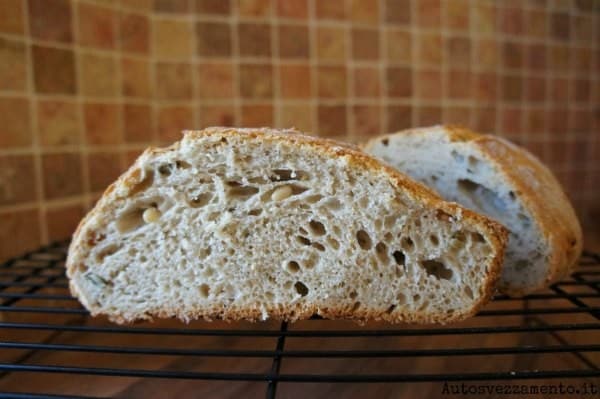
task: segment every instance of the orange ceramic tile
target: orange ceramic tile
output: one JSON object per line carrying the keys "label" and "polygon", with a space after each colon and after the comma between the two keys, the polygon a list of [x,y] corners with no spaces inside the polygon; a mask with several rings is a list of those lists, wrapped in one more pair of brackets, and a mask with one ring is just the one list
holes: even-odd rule
{"label": "orange ceramic tile", "polygon": [[545,44],[529,44],[526,49],[526,64],[527,68],[533,71],[542,71],[546,69],[547,57],[547,49]]}
{"label": "orange ceramic tile", "polygon": [[457,99],[469,98],[471,94],[471,86],[472,88],[471,79],[471,75],[470,71],[462,69],[451,69],[445,74],[447,79],[446,83],[448,90],[448,95],[450,98]]}
{"label": "orange ceramic tile", "polygon": [[308,0],[277,0],[277,12],[278,16],[286,18],[306,19],[308,15]]}
{"label": "orange ceramic tile", "polygon": [[[580,109],[569,109],[569,131],[576,133],[582,133],[587,134],[587,137],[590,137],[589,132],[592,130],[593,112],[595,112],[588,108],[584,108]],[[597,163],[597,158],[593,160]]]}
{"label": "orange ceramic tile", "polygon": [[118,144],[122,141],[122,137],[119,119],[120,108],[115,104],[93,103],[86,103],[84,106],[84,116],[86,141],[88,145],[113,145]]}
{"label": "orange ceramic tile", "polygon": [[52,100],[38,100],[37,107],[37,123],[38,137],[39,141],[42,146],[51,146],[72,145],[80,142],[80,111],[79,106],[75,101]]}
{"label": "orange ceramic tile", "polygon": [[468,0],[444,0],[442,5],[444,10],[444,25],[448,28],[455,30],[468,31],[470,26],[470,5]]}
{"label": "orange ceramic tile", "polygon": [[70,0],[28,0],[28,5],[29,23],[31,34],[34,37],[43,40],[65,42],[72,42],[71,5]]}
{"label": "orange ceramic tile", "polygon": [[120,154],[113,152],[102,152],[98,153],[92,153],[88,154],[87,159],[88,172],[90,188],[90,192],[102,192],[113,182],[114,182],[123,171],[120,165]]}
{"label": "orange ceramic tile", "polygon": [[416,113],[417,125],[424,126],[428,126],[440,124],[442,123],[442,111],[441,107],[437,106],[424,106],[416,108]]}
{"label": "orange ceramic tile", "polygon": [[546,79],[543,77],[528,77],[525,82],[525,96],[526,100],[535,103],[540,103],[545,101],[546,97]]}
{"label": "orange ceramic tile", "polygon": [[196,52],[198,56],[213,57],[224,57],[232,55],[231,40],[231,27],[229,23],[217,22],[208,22],[198,21],[195,26],[196,40]]}
{"label": "orange ceramic tile", "polygon": [[272,11],[272,5],[271,0],[237,0],[237,6],[238,12],[241,17],[266,17],[271,15]]}
{"label": "orange ceramic tile", "polygon": [[522,131],[522,113],[521,108],[507,107],[502,109],[500,122],[501,124],[501,131],[505,134],[520,134]]}
{"label": "orange ceramic tile", "polygon": [[565,12],[555,12],[550,15],[550,33],[554,39],[563,40],[569,40],[571,28],[569,14]]}
{"label": "orange ceramic tile", "polygon": [[416,72],[416,86],[417,88],[416,97],[423,99],[441,99],[443,94],[442,85],[442,74],[440,69],[424,69]]}
{"label": "orange ceramic tile", "polygon": [[500,19],[500,30],[504,33],[514,35],[521,35],[523,32],[523,27],[524,23],[523,18],[523,9],[520,7],[499,7]]}
{"label": "orange ceramic tile", "polygon": [[43,191],[45,200],[76,196],[83,193],[81,154],[75,153],[54,153],[52,154],[42,154],[42,160],[43,182]]}
{"label": "orange ceramic tile", "polygon": [[36,209],[13,211],[0,211],[0,218],[2,222],[0,225],[0,260],[2,260],[21,255],[27,251],[36,249],[41,245],[39,213],[37,207]]}
{"label": "orange ceramic tile", "polygon": [[126,166],[130,165],[134,165],[133,164],[143,152],[144,150],[139,149],[135,149],[133,150],[126,150],[124,154],[124,161]]}
{"label": "orange ceramic tile", "polygon": [[464,126],[471,126],[471,111],[469,107],[461,106],[449,106],[443,110],[443,122],[449,124]]}
{"label": "orange ceramic tile", "polygon": [[330,0],[326,1],[315,1],[315,12],[318,19],[342,20],[346,17],[346,13],[345,0]]}
{"label": "orange ceramic tile", "polygon": [[216,15],[226,15],[230,14],[231,10],[231,0],[195,0],[195,11],[197,14]]}
{"label": "orange ceramic tile", "polygon": [[153,0],[121,0],[120,5],[124,8],[134,10],[140,12],[148,12],[152,11],[153,7]]}
{"label": "orange ceramic tile", "polygon": [[122,80],[121,85],[121,91],[124,96],[131,97],[149,98],[152,94],[150,74],[150,69],[148,61],[144,60],[129,58],[123,58],[121,62],[121,75]]}
{"label": "orange ceramic tile", "polygon": [[105,49],[110,49],[115,48],[116,44],[117,13],[112,9],[102,7],[89,3],[77,2],[78,21],[78,42],[82,45]]}
{"label": "orange ceramic tile", "polygon": [[543,38],[547,35],[548,17],[548,13],[544,10],[526,10],[525,13],[525,20],[524,31],[527,35],[532,36],[538,38]]}
{"label": "orange ceramic tile", "polygon": [[182,14],[186,13],[191,10],[191,3],[190,5],[191,0],[154,0],[153,7],[155,11],[162,13],[175,13]]}
{"label": "orange ceramic tile", "polygon": [[421,27],[436,29],[440,29],[441,25],[441,7],[440,0],[418,0],[416,4],[417,24]]}
{"label": "orange ceramic tile", "polygon": [[149,32],[150,30],[148,17],[144,15],[129,13],[121,13],[119,17],[119,24],[120,46],[122,51],[147,54],[149,51],[150,45]]}
{"label": "orange ceramic tile", "polygon": [[312,124],[312,109],[310,104],[281,104],[279,107],[279,128],[295,128],[303,132],[308,133],[315,131]]}
{"label": "orange ceramic tile", "polygon": [[476,107],[473,113],[473,128],[478,132],[490,134],[492,133],[496,133],[496,109],[492,106],[487,106],[483,107]]}
{"label": "orange ceramic tile", "polygon": [[233,98],[235,94],[233,76],[233,64],[229,62],[224,62],[220,63],[207,63],[199,64],[196,69],[197,73],[198,91],[198,97],[202,99],[225,98]]}
{"label": "orange ceramic tile", "polygon": [[565,78],[555,78],[551,79],[550,90],[550,98],[551,102],[558,103],[567,103],[569,99],[569,81]]}
{"label": "orange ceramic tile", "polygon": [[246,104],[247,105],[242,105],[241,111],[242,125],[250,127],[269,127],[274,125],[273,106],[272,104],[254,104],[250,105]]}
{"label": "orange ceramic tile", "polygon": [[345,105],[318,105],[318,129],[315,133],[320,136],[338,136],[346,134],[347,130],[347,123],[346,116],[347,110]]}
{"label": "orange ceramic tile", "polygon": [[58,93],[71,94],[76,92],[75,66],[74,55],[72,50],[59,49],[34,45],[32,48],[34,79],[36,93]]}
{"label": "orange ceramic tile", "polygon": [[517,75],[504,75],[501,79],[501,85],[502,89],[501,94],[504,101],[516,102],[522,100],[523,91],[523,87],[522,78]]}
{"label": "orange ceramic tile", "polygon": [[495,38],[490,39],[484,39],[478,40],[474,42],[475,46],[475,55],[474,59],[477,60],[477,65],[481,68],[492,69],[496,69],[499,62],[499,57],[498,44]]}
{"label": "orange ceramic tile", "polygon": [[26,51],[26,47],[24,42],[0,38],[0,90],[23,91],[27,88],[27,74]]}
{"label": "orange ceramic tile", "polygon": [[0,33],[21,34],[24,32],[24,25],[23,11],[25,4],[24,0],[4,0],[2,4],[2,13],[0,13]]}
{"label": "orange ceramic tile", "polygon": [[346,67],[340,66],[322,66],[317,69],[317,74],[318,96],[321,98],[345,98],[347,91],[347,74]]}
{"label": "orange ceramic tile", "polygon": [[376,98],[380,96],[380,71],[378,67],[360,67],[355,69],[353,74],[354,82],[354,96],[361,98]]}
{"label": "orange ceramic tile", "polygon": [[379,57],[379,29],[358,28],[354,28],[351,33],[352,39],[352,58],[359,60],[377,60]]}
{"label": "orange ceramic tile", "polygon": [[241,64],[239,72],[240,84],[240,93],[243,98],[273,98],[273,67],[269,64]]}
{"label": "orange ceramic tile", "polygon": [[562,108],[550,108],[549,113],[550,118],[548,128],[549,128],[549,132],[558,135],[563,135],[567,132],[568,126],[568,113],[566,109],[561,107]]}
{"label": "orange ceramic tile", "polygon": [[386,132],[394,132],[402,130],[407,129],[413,126],[412,121],[412,116],[413,110],[412,106],[408,105],[388,105],[386,111]]}
{"label": "orange ceramic tile", "polygon": [[545,124],[547,118],[545,110],[542,108],[531,108],[526,110],[525,117],[525,130],[529,133],[533,135],[542,135],[546,130],[546,122]]}
{"label": "orange ceramic tile", "polygon": [[479,73],[474,73],[472,77],[473,91],[474,98],[479,101],[488,102],[492,102],[496,101],[497,97],[497,76],[495,72],[483,72]]}
{"label": "orange ceramic tile", "polygon": [[475,32],[484,33],[494,33],[496,30],[496,9],[494,5],[486,2],[479,1],[474,3],[472,12],[473,18],[472,27]]}
{"label": "orange ceramic tile", "polygon": [[411,4],[412,0],[385,0],[385,6],[383,12],[385,22],[389,24],[400,25],[410,25],[411,19]]}
{"label": "orange ceramic tile", "polygon": [[550,47],[550,55],[549,64],[554,72],[563,73],[567,73],[569,70],[569,48],[565,45],[554,45]]}
{"label": "orange ceramic tile", "polygon": [[360,137],[371,136],[375,136],[382,133],[381,124],[381,107],[372,105],[353,105],[351,113],[351,130],[355,136]]}
{"label": "orange ceramic tile", "polygon": [[235,113],[233,104],[228,105],[201,105],[199,109],[200,128],[211,126],[232,126],[236,125],[235,120]]}
{"label": "orange ceramic tile", "polygon": [[36,176],[34,163],[34,159],[32,155],[0,155],[0,190],[0,206],[7,205],[12,205],[32,202],[38,199],[35,186]]}
{"label": "orange ceramic tile", "polygon": [[190,58],[192,54],[192,28],[191,21],[176,19],[154,19],[153,24],[153,55],[159,59],[172,60]]}
{"label": "orange ceramic tile", "polygon": [[192,108],[187,106],[163,106],[158,111],[158,137],[160,142],[169,144],[182,138],[182,131],[188,129],[193,129],[194,127]]}
{"label": "orange ceramic tile", "polygon": [[82,85],[81,90],[81,94],[85,96],[98,97],[116,97],[118,92],[117,69],[116,60],[111,56],[95,55],[97,54],[80,52],[79,57],[80,72],[81,76],[80,81]]}
{"label": "orange ceramic tile", "polygon": [[591,16],[587,15],[581,16],[573,16],[572,19],[573,40],[580,42],[584,45],[587,44],[592,43],[593,39],[593,20]]}
{"label": "orange ceramic tile", "polygon": [[524,55],[524,48],[523,44],[515,41],[507,41],[502,44],[502,62],[503,66],[507,69],[519,69],[523,67]]}
{"label": "orange ceramic tile", "polygon": [[47,208],[45,217],[47,228],[49,241],[59,241],[69,239],[75,231],[80,221],[84,215],[84,208],[81,204],[66,206]]}
{"label": "orange ceramic tile", "polygon": [[31,145],[32,141],[30,109],[30,105],[27,99],[19,97],[0,97],[0,124],[1,128],[0,141],[0,149],[14,148],[19,147],[25,147]]}
{"label": "orange ceramic tile", "polygon": [[591,97],[591,81],[588,79],[575,79],[573,83],[574,83],[574,93],[573,98],[575,102],[580,103],[585,103],[590,101]]}
{"label": "orange ceramic tile", "polygon": [[416,37],[416,41],[418,58],[421,63],[430,64],[434,64],[439,65],[442,61],[442,39],[439,33],[423,33]]}
{"label": "orange ceramic tile", "polygon": [[379,2],[370,0],[350,0],[350,16],[351,20],[355,22],[364,24],[377,25],[379,21]]}
{"label": "orange ceramic tile", "polygon": [[238,27],[239,49],[240,56],[261,57],[269,57],[271,54],[271,25],[264,23],[256,23],[241,23]]}
{"label": "orange ceramic tile", "polygon": [[412,71],[410,67],[388,67],[386,70],[386,94],[390,97],[394,98],[405,97],[411,97],[413,93],[412,82]]}
{"label": "orange ceramic tile", "polygon": [[309,33],[306,25],[286,25],[282,24],[278,26],[279,32],[279,57],[284,58],[302,58],[306,59],[309,58],[310,54]]}
{"label": "orange ceramic tile", "polygon": [[155,80],[156,96],[160,99],[170,99],[174,100],[191,99],[193,90],[191,75],[191,65],[188,63],[172,63],[160,62],[156,64],[155,71]]}
{"label": "orange ceramic tile", "polygon": [[448,65],[455,66],[459,67],[469,65],[471,61],[471,42],[469,38],[465,37],[451,36],[445,40],[446,54],[446,60],[448,61]]}
{"label": "orange ceramic tile", "polygon": [[386,58],[389,63],[410,63],[412,59],[412,52],[411,52],[413,40],[411,33],[405,30],[389,29],[385,29],[386,43]]}
{"label": "orange ceramic tile", "polygon": [[317,41],[316,45],[317,51],[317,56],[320,61],[345,61],[347,48],[347,38],[345,29],[337,27],[317,27]]}
{"label": "orange ceramic tile", "polygon": [[571,53],[570,57],[572,62],[571,63],[571,68],[579,74],[583,73],[586,74],[590,72],[592,63],[592,54],[591,49],[587,48],[571,48]]}
{"label": "orange ceramic tile", "polygon": [[310,66],[306,64],[284,64],[280,66],[280,82],[281,98],[288,99],[309,98],[311,95],[312,79]]}
{"label": "orange ceramic tile", "polygon": [[125,104],[123,107],[124,135],[124,141],[127,143],[148,143],[154,140],[154,132],[152,120],[152,109],[149,105],[131,104]]}

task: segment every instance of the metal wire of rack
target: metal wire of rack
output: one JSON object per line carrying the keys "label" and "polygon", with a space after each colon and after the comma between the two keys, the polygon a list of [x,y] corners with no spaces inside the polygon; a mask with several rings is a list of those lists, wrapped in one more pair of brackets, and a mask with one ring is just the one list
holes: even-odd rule
{"label": "metal wire of rack", "polygon": [[[375,325],[360,326],[350,323],[316,319],[295,323],[250,323],[194,322],[188,325],[171,321],[122,326],[112,324],[101,318],[92,318],[69,294],[64,269],[67,243],[56,243],[0,264],[0,397],[36,398],[89,397],[90,384],[99,383],[114,390],[99,390],[101,396],[123,395],[127,397],[142,393],[145,386],[156,389],[155,383],[172,380],[202,382],[202,389],[230,390],[234,382],[245,384],[237,392],[252,396],[274,398],[283,390],[289,393],[304,385],[317,390],[323,384],[361,386],[377,384],[406,388],[421,383],[524,381],[597,381],[600,374],[600,255],[586,252],[580,261],[580,268],[569,279],[555,284],[545,291],[522,298],[499,296],[475,317],[458,325],[430,327]],[[55,383],[68,374],[73,384]],[[86,389],[80,387],[76,376],[80,376]]]}

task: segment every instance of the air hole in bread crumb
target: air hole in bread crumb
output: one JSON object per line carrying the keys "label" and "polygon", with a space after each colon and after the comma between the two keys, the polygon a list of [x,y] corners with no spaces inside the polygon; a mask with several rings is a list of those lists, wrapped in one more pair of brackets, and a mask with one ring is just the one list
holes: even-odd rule
{"label": "air hole in bread crumb", "polygon": [[258,216],[262,213],[262,209],[253,209],[249,211],[248,214],[252,216]]}
{"label": "air hole in bread crumb", "polygon": [[355,302],[351,310],[353,312],[359,309],[361,305],[361,303],[362,302],[359,301]]}
{"label": "air hole in bread crumb", "polygon": [[452,278],[453,272],[452,270],[448,268],[441,262],[437,260],[424,260],[420,262],[421,265],[425,270],[429,276],[433,276],[437,278],[437,279],[441,279],[448,280]]}
{"label": "air hole in bread crumb", "polygon": [[369,204],[369,198],[367,197],[361,197],[359,201],[359,205],[360,207],[365,209],[368,208]]}
{"label": "air hole in bread crumb", "polygon": [[372,245],[372,243],[371,239],[369,235],[366,231],[361,229],[356,234],[356,238],[359,245],[361,249],[366,250],[367,250],[371,249]]}
{"label": "air hole in bread crumb", "polygon": [[321,236],[326,234],[326,230],[324,225],[320,222],[313,220],[312,219],[309,223],[309,228],[312,234],[316,235],[317,236]]}
{"label": "air hole in bread crumb", "polygon": [[531,262],[529,260],[525,259],[520,259],[515,262],[515,270],[519,271],[528,268],[530,265],[531,267]]}
{"label": "air hole in bread crumb", "polygon": [[308,231],[302,227],[299,227],[299,231],[302,235],[306,236],[304,235],[308,235]]}
{"label": "air hole in bread crumb", "polygon": [[154,173],[151,171],[147,170],[146,169],[144,178],[140,181],[135,183],[130,187],[129,191],[129,195],[132,196],[140,192],[144,191],[152,185],[154,181]]}
{"label": "air hole in bread crumb", "polygon": [[281,169],[276,169],[272,171],[271,180],[274,181],[280,181],[301,180],[307,180],[309,176],[307,172],[299,170]]}
{"label": "air hole in bread crumb", "polygon": [[270,301],[273,300],[274,296],[273,292],[269,291],[266,291],[265,294],[266,299]]}
{"label": "air hole in bread crumb", "polygon": [[402,249],[406,252],[409,252],[413,250],[414,248],[414,244],[413,240],[409,237],[403,237],[401,240],[400,245]]}
{"label": "air hole in bread crumb", "polygon": [[212,198],[212,194],[210,193],[203,193],[192,197],[188,200],[188,204],[193,208],[196,208],[205,206],[209,203]]}
{"label": "air hole in bread crumb", "polygon": [[116,224],[117,230],[121,233],[126,233],[136,229],[143,224],[143,214],[146,209],[139,208],[127,212],[121,215],[118,219]]}
{"label": "air hole in bread crumb", "polygon": [[394,251],[393,254],[394,259],[397,265],[399,265],[404,266],[405,264],[406,259],[405,254],[401,251]]}
{"label": "air hole in bread crumb", "polygon": [[389,260],[388,254],[388,250],[386,244],[382,242],[378,242],[375,247],[375,249],[378,259],[383,263],[387,263]]}
{"label": "air hole in bread crumb", "polygon": [[433,175],[432,174],[430,178],[432,182],[434,182],[438,181],[439,178],[437,177],[439,176]]}
{"label": "air hole in bread crumb", "polygon": [[299,295],[304,296],[308,295],[309,290],[307,286],[303,283],[299,281],[294,284],[294,287],[296,291]]}
{"label": "air hole in bread crumb", "polygon": [[170,163],[166,163],[161,165],[157,168],[159,174],[163,176],[167,176],[171,175],[174,168],[174,165]]}
{"label": "air hole in bread crumb", "polygon": [[313,247],[322,252],[325,251],[325,248],[321,243],[317,242],[313,242],[312,245]]}
{"label": "air hole in bread crumb", "polygon": [[316,194],[308,196],[304,199],[306,203],[313,204],[319,202],[323,197],[323,196],[319,194]]}
{"label": "air hole in bread crumb", "polygon": [[396,305],[393,304],[388,307],[388,308],[385,312],[385,313],[390,314],[396,309]]}
{"label": "air hole in bread crumb", "polygon": [[179,169],[189,169],[191,166],[191,164],[185,161],[180,160],[176,160],[175,163],[176,167]]}
{"label": "air hole in bread crumb", "polygon": [[311,241],[307,238],[303,236],[297,236],[296,239],[300,244],[308,246],[311,245]]}
{"label": "air hole in bread crumb", "polygon": [[350,298],[353,299],[357,298],[358,295],[356,291],[351,291],[349,295]]}
{"label": "air hole in bread crumb", "polygon": [[328,245],[332,247],[332,248],[336,250],[339,249],[340,245],[338,241],[335,238],[331,237],[327,237],[327,241]]}
{"label": "air hole in bread crumb", "polygon": [[86,265],[82,264],[78,264],[77,267],[77,271],[81,273],[85,273],[88,269],[88,267]]}
{"label": "air hole in bread crumb", "polygon": [[295,261],[288,261],[286,265],[286,270],[292,273],[295,273],[299,271],[300,269],[300,265]]}
{"label": "air hole in bread crumb", "polygon": [[114,244],[110,244],[101,248],[96,252],[95,257],[96,262],[103,262],[106,257],[112,255],[118,251],[121,247],[120,245]]}
{"label": "air hole in bread crumb", "polygon": [[386,148],[389,144],[389,139],[386,138],[381,140],[382,145],[386,146]]}
{"label": "air hole in bread crumb", "polygon": [[390,243],[392,240],[393,239],[393,235],[389,232],[387,232],[384,236],[384,241],[388,243]]}
{"label": "air hole in bread crumb", "polygon": [[474,168],[476,168],[477,167],[479,163],[479,159],[475,157],[470,155],[469,157],[468,155],[468,163],[469,167]]}
{"label": "air hole in bread crumb", "polygon": [[432,233],[429,237],[429,239],[432,245],[437,246],[439,245],[439,239],[437,235],[433,234]]}
{"label": "air hole in bread crumb", "polygon": [[342,206],[341,202],[337,199],[335,198],[329,198],[324,204],[328,209],[333,210],[339,210]]}
{"label": "air hole in bread crumb", "polygon": [[228,183],[229,187],[228,194],[234,198],[246,198],[256,194],[259,192],[259,188],[252,186],[243,186],[236,182],[230,182],[233,184]]}
{"label": "air hole in bread crumb", "polygon": [[402,305],[406,303],[406,297],[403,292],[402,294],[401,292],[397,294],[396,299],[398,303],[398,305]]}
{"label": "air hole in bread crumb", "polygon": [[511,200],[515,200],[516,198],[516,196],[514,192],[512,191],[510,191],[509,194],[509,196]]}
{"label": "air hole in bread crumb", "polygon": [[414,296],[413,294],[413,302],[415,303],[420,301],[421,297],[419,294],[415,294]]}
{"label": "air hole in bread crumb", "polygon": [[473,291],[472,290],[469,286],[465,286],[464,291],[467,296],[471,299],[474,299]]}
{"label": "air hole in bread crumb", "polygon": [[472,240],[475,242],[481,243],[485,243],[486,242],[485,239],[482,234],[478,233],[479,232],[475,232],[473,233],[472,234]]}

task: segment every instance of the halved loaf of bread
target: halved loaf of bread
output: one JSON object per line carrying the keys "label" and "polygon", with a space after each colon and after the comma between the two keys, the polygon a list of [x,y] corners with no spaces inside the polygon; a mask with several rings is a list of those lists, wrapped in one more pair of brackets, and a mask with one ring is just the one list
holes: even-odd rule
{"label": "halved loaf of bread", "polygon": [[372,140],[365,145],[366,151],[382,159],[402,172],[434,189],[444,198],[491,217],[505,225],[509,231],[509,239],[499,289],[504,292],[516,296],[532,292],[566,276],[572,271],[582,250],[582,232],[574,210],[555,177],[537,158],[524,149],[496,136],[478,134],[463,128],[444,126],[436,126],[427,128],[414,129],[380,137]]}
{"label": "halved loaf of bread", "polygon": [[186,133],[182,141],[167,148],[146,150],[126,173],[110,186],[92,211],[84,218],[73,238],[66,264],[72,292],[93,315],[104,314],[118,322],[174,316],[186,320],[197,318],[298,320],[316,314],[329,318],[422,322],[447,322],[471,315],[492,295],[499,272],[506,238],[505,230],[495,222],[439,198],[432,191],[360,151],[338,143],[308,137],[292,131],[210,128]]}

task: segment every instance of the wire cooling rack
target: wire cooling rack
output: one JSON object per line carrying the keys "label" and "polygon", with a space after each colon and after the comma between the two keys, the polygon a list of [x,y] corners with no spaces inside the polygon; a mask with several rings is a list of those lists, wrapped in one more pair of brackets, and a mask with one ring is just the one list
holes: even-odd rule
{"label": "wire cooling rack", "polygon": [[389,392],[404,394],[408,397],[437,397],[449,383],[494,384],[517,382],[521,384],[599,383],[600,370],[600,255],[586,252],[580,262],[580,268],[572,277],[541,292],[519,299],[499,296],[475,317],[459,324],[439,327],[397,326],[382,324],[357,325],[349,322],[314,319],[291,324],[274,322],[254,323],[194,322],[186,324],[170,320],[124,326],[114,325],[102,318],[93,318],[69,295],[64,270],[67,243],[56,243],[8,261],[0,266],[0,398],[111,397],[195,397],[297,397],[300,392],[309,397],[329,397],[336,394],[351,393],[356,397],[375,396]]}

